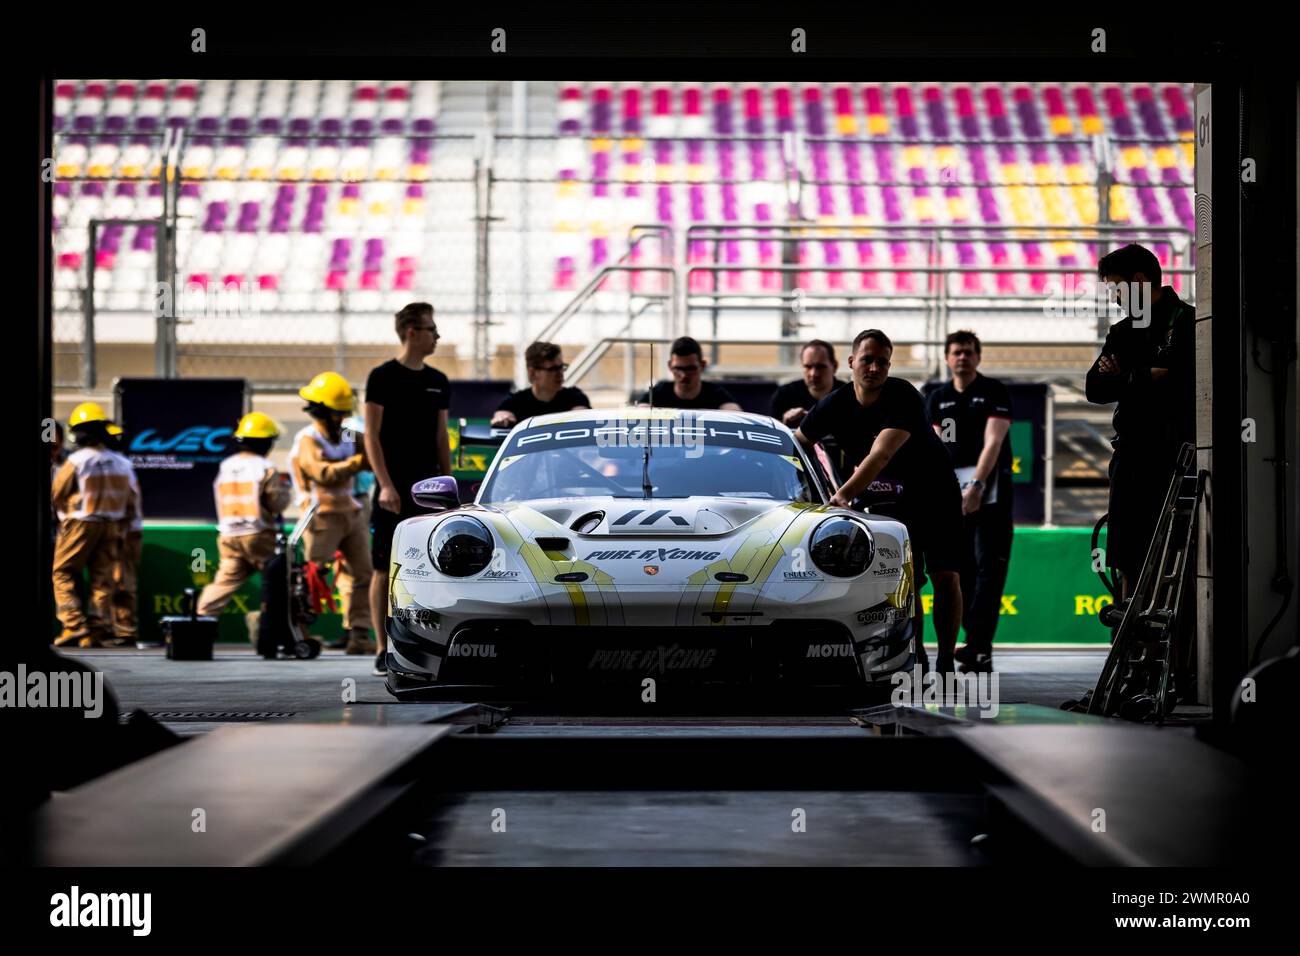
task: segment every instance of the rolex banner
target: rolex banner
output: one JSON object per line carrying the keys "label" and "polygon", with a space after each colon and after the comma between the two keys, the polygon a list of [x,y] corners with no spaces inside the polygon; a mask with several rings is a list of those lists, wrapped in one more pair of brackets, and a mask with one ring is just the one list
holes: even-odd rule
{"label": "rolex banner", "polygon": [[123,451],[133,464],[139,480],[145,517],[216,521],[212,487],[221,460],[229,454],[229,438],[246,407],[246,383],[244,379],[183,379],[123,378],[115,385],[116,419],[125,431]]}

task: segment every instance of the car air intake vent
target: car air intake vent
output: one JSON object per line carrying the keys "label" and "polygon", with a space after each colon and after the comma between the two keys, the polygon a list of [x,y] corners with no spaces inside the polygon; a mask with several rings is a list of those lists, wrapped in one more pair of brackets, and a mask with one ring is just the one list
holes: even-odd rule
{"label": "car air intake vent", "polygon": [[604,519],[606,514],[602,511],[593,511],[580,516],[571,523],[570,529],[580,534],[587,534],[596,530]]}
{"label": "car air intake vent", "polygon": [[560,537],[539,537],[535,539],[536,544],[545,551],[563,551],[569,548],[570,542],[568,538]]}

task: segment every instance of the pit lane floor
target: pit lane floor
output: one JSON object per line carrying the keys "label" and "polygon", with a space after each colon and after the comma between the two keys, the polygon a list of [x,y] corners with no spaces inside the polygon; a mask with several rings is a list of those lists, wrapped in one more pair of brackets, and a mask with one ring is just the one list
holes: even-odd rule
{"label": "pit lane floor", "polygon": [[[802,752],[820,742],[865,735],[840,706],[646,717],[633,706],[620,714],[593,714],[538,705],[513,706],[507,722],[484,739],[467,726],[459,735],[469,747],[460,773],[445,766],[425,777],[406,803],[385,813],[335,857],[336,862],[438,866],[935,865],[976,867],[999,864],[997,849],[975,839],[987,829],[985,794],[965,781],[944,740],[914,740],[933,754],[917,775],[883,769],[878,789],[824,787],[798,773],[787,776],[796,786],[767,789],[694,788],[677,773],[613,789],[581,779],[571,785],[545,773],[518,787],[474,770],[474,741],[562,746],[592,737],[619,748],[618,738],[641,738],[646,744],[669,743],[665,738],[729,738],[743,747],[749,737],[779,737]],[[181,736],[195,736],[219,727],[292,717],[339,707],[350,690],[356,703],[401,707],[371,672],[373,658],[326,651],[317,661],[262,661],[249,648],[219,647],[212,662],[169,662],[159,650],[88,650],[69,653],[102,671],[123,715],[140,708]],[[1056,706],[1093,685],[1104,661],[1104,648],[1066,651],[999,651],[1000,702]],[[538,763],[554,770],[576,765],[558,750]]]}
{"label": "pit lane floor", "polygon": [[[373,658],[326,651],[314,661],[264,661],[244,647],[219,645],[211,662],[168,661],[161,650],[75,650],[65,653],[101,670],[124,715],[142,709],[176,733],[187,736],[230,724],[275,719],[338,706],[351,694],[355,703],[397,704],[383,687],[383,679],[372,675]],[[589,716],[570,710],[559,712],[540,705],[512,707],[510,721],[498,732],[512,734],[650,734],[697,733],[707,727],[712,734],[782,733],[861,734],[845,717],[847,707],[779,711],[755,715],[746,712],[714,713],[699,716],[643,717],[638,704],[620,714]],[[1028,703],[1054,707],[1094,686],[1104,660],[1104,647],[1075,650],[999,650],[996,655],[1001,703]]]}

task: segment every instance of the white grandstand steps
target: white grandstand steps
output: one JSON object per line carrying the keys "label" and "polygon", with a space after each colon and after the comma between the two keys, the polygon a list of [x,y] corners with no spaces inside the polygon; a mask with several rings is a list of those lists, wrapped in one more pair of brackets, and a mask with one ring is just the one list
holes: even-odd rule
{"label": "white grandstand steps", "polygon": [[[509,81],[442,81],[441,86],[440,110],[438,118],[439,135],[479,135],[484,129],[484,118],[489,107],[493,87],[497,88],[496,101],[497,119],[495,132],[505,134],[514,132],[513,110],[514,84]],[[558,84],[554,81],[529,81],[527,98],[528,114],[528,133],[534,135],[553,135],[557,129],[556,110]]]}

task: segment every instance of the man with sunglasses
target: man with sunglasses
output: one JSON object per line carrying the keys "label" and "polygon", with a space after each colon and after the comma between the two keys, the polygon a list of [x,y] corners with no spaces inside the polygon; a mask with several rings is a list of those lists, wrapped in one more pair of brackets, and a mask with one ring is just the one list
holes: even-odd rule
{"label": "man with sunglasses", "polygon": [[385,674],[387,591],[392,536],[399,521],[428,513],[414,503],[410,489],[415,482],[428,477],[451,474],[447,422],[451,388],[447,376],[424,362],[434,353],[439,339],[432,305],[423,301],[409,304],[396,314],[395,329],[402,346],[400,355],[371,370],[365,389],[365,450],[376,480],[371,516],[373,574],[369,591],[378,647],[375,674]]}
{"label": "man with sunglasses", "polygon": [[[834,391],[811,408],[794,434],[807,448],[830,435],[837,445],[837,469],[843,482],[830,500],[832,505],[862,509],[900,521],[906,526],[912,547],[914,591],[918,594],[930,575],[934,583],[934,613],[938,652],[935,670],[942,673],[955,671],[954,655],[962,611],[960,580],[961,558],[962,498],[949,456],[938,436],[931,428],[920,392],[904,379],[889,376],[893,344],[883,331],[869,328],[855,337],[850,362],[853,387]],[[918,635],[923,634],[922,605],[918,597],[915,615]],[[924,669],[929,663],[920,639],[915,648]]]}
{"label": "man with sunglasses", "polygon": [[692,337],[682,336],[671,344],[668,366],[673,379],[661,381],[640,396],[638,404],[664,408],[742,410],[730,392],[717,384],[702,380],[702,374],[708,363],[703,357],[701,345]]}
{"label": "man with sunglasses", "polygon": [[562,361],[561,346],[548,342],[534,342],[525,350],[525,357],[529,387],[510,394],[492,416],[491,427],[508,428],[535,415],[591,408],[590,401],[580,388],[564,386],[564,374],[569,366]]}
{"label": "man with sunglasses", "polygon": [[778,388],[772,399],[770,415],[790,428],[796,428],[811,408],[820,400],[846,384],[835,377],[838,366],[832,344],[819,339],[808,341],[801,351],[803,378],[786,384]]}

